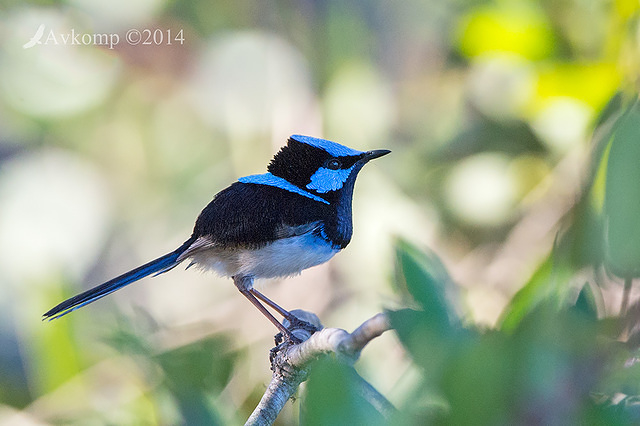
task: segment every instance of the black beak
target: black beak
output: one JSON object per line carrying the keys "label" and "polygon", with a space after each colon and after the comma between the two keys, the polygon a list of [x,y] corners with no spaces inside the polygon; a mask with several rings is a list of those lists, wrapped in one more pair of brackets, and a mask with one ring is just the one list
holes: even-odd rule
{"label": "black beak", "polygon": [[392,151],[388,150],[373,150],[365,152],[364,157],[365,162],[381,157],[390,153]]}

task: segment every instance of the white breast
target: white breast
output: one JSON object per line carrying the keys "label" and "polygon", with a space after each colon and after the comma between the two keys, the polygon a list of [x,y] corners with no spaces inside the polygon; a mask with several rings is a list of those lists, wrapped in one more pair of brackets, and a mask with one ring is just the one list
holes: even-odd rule
{"label": "white breast", "polygon": [[330,243],[310,233],[301,235],[280,239],[261,248],[253,250],[247,249],[232,249],[208,248],[196,251],[190,257],[197,266],[202,269],[211,269],[221,275],[230,277],[240,275],[254,276],[256,278],[268,278],[285,277],[299,274],[303,270],[326,262],[340,250],[332,247]]}

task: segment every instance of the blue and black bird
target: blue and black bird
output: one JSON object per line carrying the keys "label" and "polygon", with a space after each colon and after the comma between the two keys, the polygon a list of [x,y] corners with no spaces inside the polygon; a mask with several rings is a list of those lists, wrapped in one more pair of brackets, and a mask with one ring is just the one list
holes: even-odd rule
{"label": "blue and black bird", "polygon": [[293,134],[268,165],[267,173],[243,177],[216,195],[202,211],[196,221],[192,236],[176,250],[62,302],[44,314],[44,319],[58,318],[147,276],[167,272],[186,260],[204,270],[213,270],[223,276],[231,277],[239,291],[248,299],[282,332],[290,338],[290,332],[261,304],[264,303],[289,320],[295,322],[291,314],[253,288],[254,279],[284,277],[299,274],[302,270],[324,263],[349,244],[352,234],[352,199],[356,177],[361,169],[368,161],[389,154],[389,150],[358,151],[328,140]]}

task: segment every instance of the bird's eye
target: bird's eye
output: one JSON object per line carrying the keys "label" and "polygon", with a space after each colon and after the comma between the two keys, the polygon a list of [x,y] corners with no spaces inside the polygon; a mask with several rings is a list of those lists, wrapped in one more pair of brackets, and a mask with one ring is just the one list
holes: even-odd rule
{"label": "bird's eye", "polygon": [[340,168],[341,166],[341,162],[336,159],[329,159],[326,164],[326,168],[333,170],[336,170]]}

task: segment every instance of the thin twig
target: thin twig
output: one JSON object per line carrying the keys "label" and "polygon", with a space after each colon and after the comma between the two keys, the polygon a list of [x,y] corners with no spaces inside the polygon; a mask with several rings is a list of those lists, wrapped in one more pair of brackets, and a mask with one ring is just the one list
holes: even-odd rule
{"label": "thin twig", "polygon": [[[365,322],[352,333],[336,328],[323,329],[315,333],[299,344],[285,343],[273,357],[272,364],[273,376],[259,404],[247,421],[245,425],[271,425],[290,397],[294,394],[301,383],[307,378],[309,364],[323,355],[334,352],[339,358],[351,363],[355,362],[359,356],[361,350],[373,339],[391,328],[386,314],[378,314]],[[394,409],[390,402],[375,390],[372,386],[362,379],[363,384],[362,388],[363,394],[383,415],[388,416],[392,413]],[[301,338],[300,334],[296,333],[296,337]]]}
{"label": "thin twig", "polygon": [[624,285],[622,301],[620,312],[620,317],[622,317],[626,314],[628,307],[629,300],[632,287],[633,280],[631,277],[627,277],[626,279],[625,277]]}
{"label": "thin twig", "polygon": [[359,385],[358,390],[361,396],[375,408],[385,419],[390,420],[393,415],[398,413],[395,406],[368,382],[354,371],[354,376]]}

